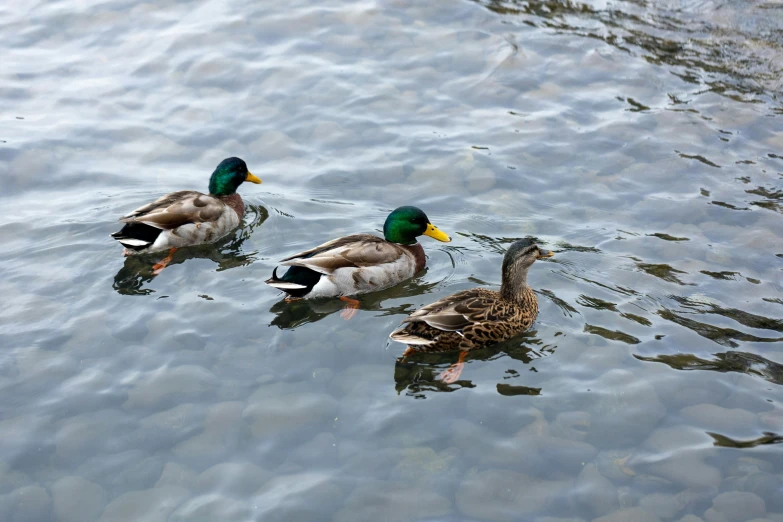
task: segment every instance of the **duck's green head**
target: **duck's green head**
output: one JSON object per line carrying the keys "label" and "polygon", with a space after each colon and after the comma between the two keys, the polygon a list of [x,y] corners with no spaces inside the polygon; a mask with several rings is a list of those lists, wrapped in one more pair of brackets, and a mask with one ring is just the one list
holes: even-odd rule
{"label": "duck's green head", "polygon": [[388,241],[400,244],[412,244],[416,242],[416,238],[421,235],[426,235],[443,242],[450,242],[450,237],[431,224],[425,213],[417,207],[409,206],[404,206],[396,209],[388,216],[384,224],[384,237]]}
{"label": "duck's green head", "polygon": [[245,181],[260,184],[261,180],[248,171],[246,163],[240,158],[233,157],[222,160],[211,176],[209,184],[209,191],[212,195],[223,196],[234,194],[239,186]]}

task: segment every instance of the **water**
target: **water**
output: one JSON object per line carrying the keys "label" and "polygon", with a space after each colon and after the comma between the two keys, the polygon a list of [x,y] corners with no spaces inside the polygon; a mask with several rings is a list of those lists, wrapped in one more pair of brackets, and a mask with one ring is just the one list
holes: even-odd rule
{"label": "water", "polygon": [[[712,1],[516,2],[269,2],[252,6],[232,0],[149,2],[37,1],[0,6],[0,47],[4,58],[0,121],[1,201],[0,510],[9,521],[499,521],[783,521],[783,341],[783,135],[781,89],[783,11],[779,2]],[[263,283],[281,257],[346,233],[378,231],[390,208],[414,203],[455,240],[450,245],[421,240],[429,256],[427,273],[388,291],[363,297],[358,317],[344,322],[339,301],[285,303]],[[457,355],[423,355],[398,363],[403,347],[386,339],[408,312],[449,293],[478,285],[496,286],[505,245],[528,235],[557,254],[530,270],[542,311],[533,329],[513,342],[471,353],[460,381],[450,387],[434,379]],[[265,184],[240,187],[249,208],[244,228],[215,246],[178,252],[171,266],[153,278],[149,260],[124,258],[111,237],[118,216],[170,190],[206,188],[208,174],[222,158],[241,156]]]}

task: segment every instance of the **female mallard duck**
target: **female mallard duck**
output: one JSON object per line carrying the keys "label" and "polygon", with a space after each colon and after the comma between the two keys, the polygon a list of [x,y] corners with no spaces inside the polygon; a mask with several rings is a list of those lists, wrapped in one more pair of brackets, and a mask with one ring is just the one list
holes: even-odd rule
{"label": "female mallard duck", "polygon": [[391,339],[409,345],[403,357],[416,352],[435,352],[460,350],[459,362],[448,369],[440,377],[446,383],[454,383],[461,374],[467,352],[511,338],[530,327],[538,313],[538,304],[535,294],[526,281],[529,268],[538,259],[554,256],[552,252],[541,249],[531,239],[521,239],[512,244],[505,254],[502,266],[502,282],[500,291],[478,288],[462,291],[439,300],[414,312],[404,321],[404,325],[390,334]]}
{"label": "female mallard duck", "polygon": [[423,248],[415,239],[422,234],[443,242],[450,242],[450,237],[432,225],[424,212],[413,206],[402,206],[390,213],[383,226],[384,238],[368,234],[357,234],[338,238],[306,251],[295,254],[280,261],[282,265],[291,267],[279,278],[275,269],[271,278],[265,283],[287,293],[292,298],[339,297],[348,304],[343,317],[347,320],[357,312],[359,302],[346,297],[380,290],[393,286],[411,277],[424,268],[426,260]]}
{"label": "female mallard duck", "polygon": [[125,223],[121,230],[110,235],[125,246],[125,256],[169,250],[167,257],[153,267],[156,275],[171,261],[174,251],[178,248],[214,242],[227,234],[239,225],[244,215],[244,204],[240,195],[235,192],[244,181],[260,184],[261,180],[249,172],[246,164],[243,160],[234,157],[223,160],[211,175],[208,195],[195,191],[179,191],[170,193],[122,217],[119,221]]}

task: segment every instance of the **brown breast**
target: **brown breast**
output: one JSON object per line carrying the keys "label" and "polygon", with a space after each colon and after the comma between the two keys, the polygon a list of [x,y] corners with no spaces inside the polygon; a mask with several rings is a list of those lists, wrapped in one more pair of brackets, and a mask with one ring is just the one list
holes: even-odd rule
{"label": "brown breast", "polygon": [[236,212],[241,222],[245,210],[245,206],[241,197],[237,192],[228,196],[223,196],[219,198]]}
{"label": "brown breast", "polygon": [[412,245],[400,245],[405,249],[413,255],[416,263],[415,268],[415,273],[417,273],[425,267],[426,263],[426,257],[423,248],[420,243],[416,243]]}

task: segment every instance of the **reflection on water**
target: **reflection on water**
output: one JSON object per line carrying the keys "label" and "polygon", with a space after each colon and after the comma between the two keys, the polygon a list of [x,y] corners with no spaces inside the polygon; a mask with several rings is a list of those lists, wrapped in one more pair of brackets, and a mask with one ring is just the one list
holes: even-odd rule
{"label": "reflection on water", "polygon": [[664,363],[677,370],[707,370],[719,372],[739,372],[759,376],[768,381],[775,384],[783,385],[783,365],[769,360],[759,355],[738,351],[733,351],[713,354],[714,359],[710,360],[703,359],[691,354],[662,355],[650,357],[635,355],[638,360]]}
{"label": "reflection on water", "polygon": [[[396,360],[394,372],[395,388],[399,394],[404,391],[406,395],[421,399],[426,398],[428,392],[452,392],[462,388],[473,388],[477,386],[468,378],[471,370],[471,361],[496,361],[508,357],[519,361],[528,366],[528,371],[537,372],[533,363],[540,358],[553,354],[557,348],[557,345],[547,343],[539,337],[536,330],[530,330],[513,339],[485,348],[469,351],[465,359],[466,366],[460,379],[452,384],[443,383],[439,378],[440,374],[458,359],[458,353],[450,352],[434,353],[418,352],[406,357],[400,357]],[[542,388],[532,388],[520,384],[498,383],[497,390],[500,395],[539,395]],[[515,370],[508,370],[504,379],[519,378],[522,376]]]}
{"label": "reflection on water", "polygon": [[[253,262],[256,256],[255,252],[243,253],[242,245],[254,231],[258,227],[269,217],[268,211],[261,205],[246,205],[245,224],[217,242],[185,248],[180,248],[175,252],[169,267],[183,263],[190,259],[210,259],[218,265],[216,272],[247,265]],[[153,280],[156,276],[153,272],[153,265],[161,258],[165,256],[165,252],[148,255],[129,256],[125,258],[124,264],[114,277],[113,287],[116,292],[123,295],[149,295],[155,290],[143,288],[144,284]]]}
{"label": "reflection on water", "polygon": [[752,448],[761,445],[778,444],[783,443],[783,436],[770,432],[766,432],[760,437],[750,440],[736,440],[726,436],[711,432],[707,432],[714,440],[714,445],[724,447],[741,449],[744,448]]}

